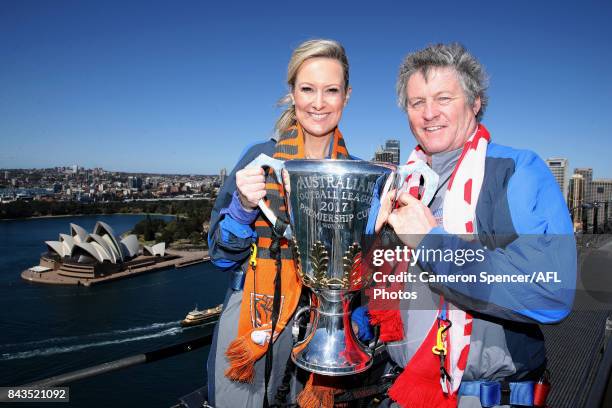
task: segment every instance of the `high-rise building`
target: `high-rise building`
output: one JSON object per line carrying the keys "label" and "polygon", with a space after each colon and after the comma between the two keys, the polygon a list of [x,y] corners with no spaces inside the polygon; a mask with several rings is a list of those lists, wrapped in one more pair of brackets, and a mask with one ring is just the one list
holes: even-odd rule
{"label": "high-rise building", "polygon": [[385,144],[384,151],[392,153],[392,157],[393,157],[391,162],[394,164],[399,165],[400,161],[400,140],[390,139],[385,142]]}
{"label": "high-rise building", "polygon": [[576,231],[581,230],[583,209],[582,206],[584,203],[584,191],[585,193],[584,177],[579,174],[574,174],[571,178],[569,185],[568,202],[568,206],[573,217],[574,230]]}
{"label": "high-rise building", "polygon": [[391,163],[393,163],[394,158],[393,153],[385,150],[381,147],[380,149],[376,151],[374,156],[373,161]]}
{"label": "high-rise building", "polygon": [[219,177],[220,179],[220,186],[223,186],[224,183],[226,178],[227,178],[227,172],[226,168],[222,168],[220,171]]}
{"label": "high-rise building", "polygon": [[142,178],[137,176],[128,176],[128,179],[127,186],[132,189],[136,189],[138,190],[142,189]]}
{"label": "high-rise building", "polygon": [[584,182],[584,202],[592,202],[592,190],[593,172],[592,168],[577,168],[574,170],[574,174],[582,175]]}
{"label": "high-rise building", "polygon": [[564,198],[567,203],[568,197],[567,197],[569,181],[568,176],[568,160],[564,158],[550,158],[546,160],[547,165],[551,171],[557,182],[560,188]]}
{"label": "high-rise building", "polygon": [[[592,188],[593,172],[593,168],[577,168],[574,170],[574,174],[578,174],[583,177],[584,185],[584,203],[591,203],[593,200]],[[589,224],[593,223],[592,222],[593,212],[593,208],[583,208],[582,211],[587,213],[582,217],[586,216]]]}
{"label": "high-rise building", "polygon": [[386,141],[384,146],[380,146],[374,154],[373,161],[385,162],[394,164],[399,165],[400,157],[400,141],[391,139]]}
{"label": "high-rise building", "polygon": [[598,203],[598,211],[597,224],[599,228],[603,228],[604,224],[606,220],[605,217],[606,217],[605,210],[606,208],[604,203],[608,201],[608,208],[612,200],[612,179],[597,179],[592,181],[592,199],[594,203]]}
{"label": "high-rise building", "polygon": [[9,179],[9,171],[5,171],[4,174],[4,179],[7,180]]}

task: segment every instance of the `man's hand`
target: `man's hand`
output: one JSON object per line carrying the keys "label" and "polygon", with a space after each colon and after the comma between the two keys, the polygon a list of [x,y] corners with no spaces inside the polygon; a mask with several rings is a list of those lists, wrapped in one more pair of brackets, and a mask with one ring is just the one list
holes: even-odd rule
{"label": "man's hand", "polygon": [[241,204],[245,209],[250,210],[257,208],[259,200],[266,196],[264,169],[260,167],[258,168],[249,168],[240,170],[236,174],[236,181],[237,189]]}
{"label": "man's hand", "polygon": [[396,194],[396,190],[395,189],[388,191],[386,195],[382,199],[380,204],[381,204],[377,217],[375,227],[375,232],[379,233],[382,227],[387,221],[390,214],[392,210],[392,203],[394,198]]}
{"label": "man's hand", "polygon": [[282,173],[283,187],[287,195],[289,195],[291,191],[290,186],[290,180],[289,173],[284,169],[282,169]]}
{"label": "man's hand", "polygon": [[392,211],[387,220],[387,222],[394,230],[400,239],[408,246],[415,249],[421,241],[423,237],[429,233],[433,227],[438,225],[429,208],[425,206],[422,202],[415,198],[406,191],[399,196],[398,201],[400,207]]}

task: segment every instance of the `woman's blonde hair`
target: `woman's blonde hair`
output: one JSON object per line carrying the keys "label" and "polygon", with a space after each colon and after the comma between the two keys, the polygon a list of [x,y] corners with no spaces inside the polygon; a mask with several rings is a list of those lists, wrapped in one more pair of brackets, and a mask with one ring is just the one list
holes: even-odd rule
{"label": "woman's blonde hair", "polygon": [[343,70],[345,91],[349,88],[349,63],[343,46],[338,41],[323,39],[315,39],[302,42],[293,52],[288,65],[287,76],[287,83],[289,87],[289,93],[279,100],[279,106],[287,106],[277,121],[275,126],[276,132],[281,132],[296,124],[296,120],[295,107],[292,102],[291,95],[293,91],[298,71],[303,63],[310,58],[330,58],[338,61],[341,65]]}

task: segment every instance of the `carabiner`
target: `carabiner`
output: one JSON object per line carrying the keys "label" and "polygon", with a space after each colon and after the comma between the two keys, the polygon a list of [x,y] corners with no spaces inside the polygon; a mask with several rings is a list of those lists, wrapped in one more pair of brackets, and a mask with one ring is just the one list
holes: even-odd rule
{"label": "carabiner", "polygon": [[437,355],[445,355],[447,352],[444,342],[446,336],[445,332],[450,328],[452,324],[451,324],[450,320],[441,320],[448,325],[441,324],[439,325],[436,337],[436,345],[432,348],[432,352]]}
{"label": "carabiner", "polygon": [[252,266],[252,267],[254,270],[257,264],[257,247],[256,243],[252,243],[251,248],[251,255],[249,259],[249,265]]}

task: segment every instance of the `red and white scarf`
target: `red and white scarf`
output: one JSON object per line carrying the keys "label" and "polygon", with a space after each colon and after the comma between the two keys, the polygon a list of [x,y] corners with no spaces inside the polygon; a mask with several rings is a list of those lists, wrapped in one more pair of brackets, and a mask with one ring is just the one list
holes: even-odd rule
{"label": "red and white scarf", "polygon": [[[389,391],[389,395],[402,406],[411,407],[452,407],[457,405],[456,394],[459,388],[467,362],[472,328],[472,315],[441,298],[441,307],[448,306],[448,317],[452,324],[446,335],[445,344],[447,351],[445,367],[452,379],[447,390],[443,391],[440,381],[439,360],[432,352],[432,348],[435,344],[435,335],[437,331],[437,318],[432,322],[431,329],[418,350]],[[457,164],[450,178],[443,205],[443,226],[446,232],[452,234],[470,234],[474,232],[475,212],[484,175],[486,151],[490,136],[484,126],[478,125],[476,132],[465,144]],[[395,341],[402,340],[403,334],[397,332],[399,313],[395,311],[377,311],[371,313],[373,323],[381,323],[381,339]],[[418,197],[421,176],[415,173],[407,180],[409,193]],[[409,156],[408,164],[420,160],[427,162],[427,156],[418,145]],[[385,334],[386,327],[390,329]]]}

